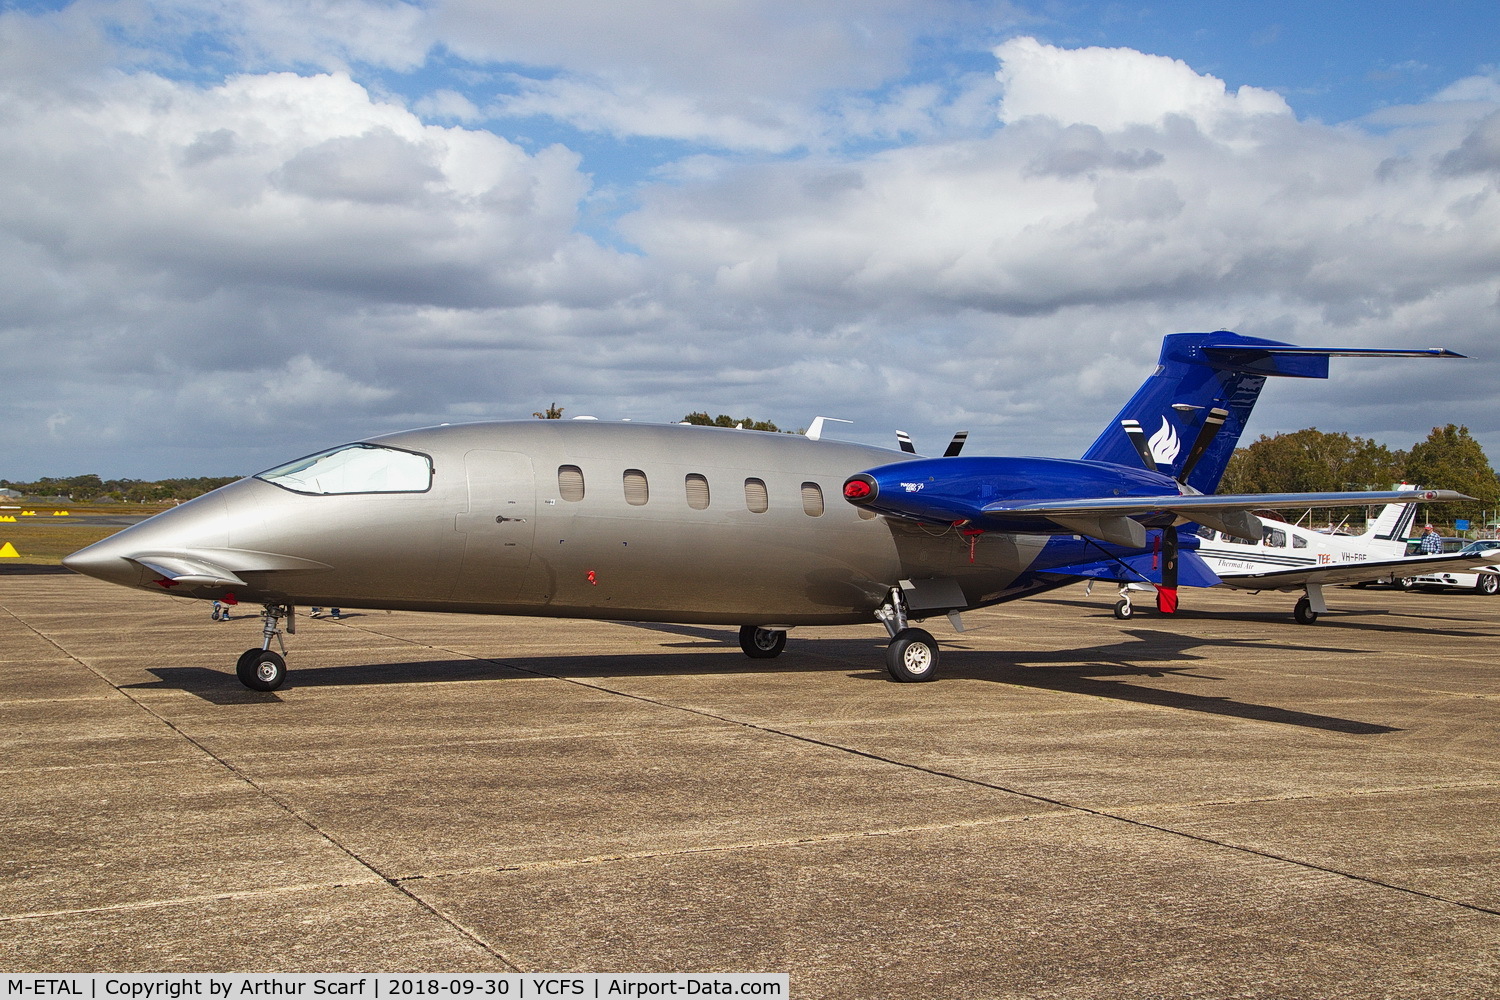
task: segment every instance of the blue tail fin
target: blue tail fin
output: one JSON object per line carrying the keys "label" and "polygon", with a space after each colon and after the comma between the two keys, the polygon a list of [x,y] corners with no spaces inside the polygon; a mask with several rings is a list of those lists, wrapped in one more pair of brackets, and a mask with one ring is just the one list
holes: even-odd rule
{"label": "blue tail fin", "polygon": [[[1214,493],[1268,375],[1327,379],[1331,356],[1461,357],[1446,350],[1325,349],[1307,348],[1220,331],[1209,333],[1179,333],[1165,337],[1157,368],[1082,457],[1086,459],[1136,467],[1147,464],[1181,479],[1181,469],[1191,464],[1186,484],[1203,493]],[[1204,428],[1216,424],[1222,415],[1223,422],[1216,432]],[[1201,452],[1195,462],[1190,457],[1196,449]]]}

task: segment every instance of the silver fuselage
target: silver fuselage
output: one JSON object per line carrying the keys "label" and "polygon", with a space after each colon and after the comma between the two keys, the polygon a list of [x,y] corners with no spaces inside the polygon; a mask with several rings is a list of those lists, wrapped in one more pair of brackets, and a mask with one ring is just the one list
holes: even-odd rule
{"label": "silver fuselage", "polygon": [[[951,529],[902,522],[864,513],[842,500],[841,487],[851,474],[908,457],[899,452],[783,434],[677,425],[534,420],[434,427],[373,438],[370,442],[431,457],[431,487],[421,492],[308,495],[256,478],[242,480],[134,526],[67,558],[67,566],[114,582],[198,598],[287,604],[714,624],[803,625],[866,622],[899,581],[939,580],[962,589],[963,606],[978,606],[1042,588],[1037,580],[1017,581],[1047,541],[1044,537],[990,534],[976,540]],[[234,572],[239,583],[170,583],[138,559],[198,559]]]}

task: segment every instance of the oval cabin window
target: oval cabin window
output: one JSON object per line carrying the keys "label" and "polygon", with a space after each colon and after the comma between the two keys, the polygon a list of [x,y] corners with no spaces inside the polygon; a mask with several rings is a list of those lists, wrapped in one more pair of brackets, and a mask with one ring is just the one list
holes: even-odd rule
{"label": "oval cabin window", "polygon": [[629,469],[624,472],[623,481],[625,498],[628,503],[634,506],[641,506],[647,504],[649,497],[649,490],[647,478],[643,471],[636,469]]}
{"label": "oval cabin window", "polygon": [[801,488],[802,503],[805,513],[809,516],[815,517],[822,516],[825,510],[824,498],[821,488],[817,483],[805,482]]}
{"label": "oval cabin window", "polygon": [[558,469],[558,487],[561,498],[567,501],[574,502],[580,501],[584,498],[585,492],[584,478],[580,468],[572,465],[564,465]]}
{"label": "oval cabin window", "polygon": [[745,479],[745,497],[747,509],[755,513],[762,513],[768,511],[768,493],[766,485],[763,480],[756,478]]}

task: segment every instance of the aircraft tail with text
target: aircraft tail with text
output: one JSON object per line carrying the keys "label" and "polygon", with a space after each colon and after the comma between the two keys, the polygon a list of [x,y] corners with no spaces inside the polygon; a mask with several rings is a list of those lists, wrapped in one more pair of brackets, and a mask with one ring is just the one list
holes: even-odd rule
{"label": "aircraft tail with text", "polygon": [[1157,368],[1084,454],[1084,459],[1161,471],[1206,495],[1214,492],[1234,451],[1267,377],[1327,378],[1331,356],[1390,357],[1458,357],[1444,349],[1397,350],[1302,347],[1218,330],[1210,333],[1182,333],[1165,336]]}

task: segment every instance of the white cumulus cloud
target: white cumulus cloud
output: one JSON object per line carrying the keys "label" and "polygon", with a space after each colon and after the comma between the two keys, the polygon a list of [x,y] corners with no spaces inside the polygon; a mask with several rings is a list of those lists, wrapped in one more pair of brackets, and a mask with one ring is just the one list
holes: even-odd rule
{"label": "white cumulus cloud", "polygon": [[1252,115],[1290,115],[1290,108],[1276,92],[1245,85],[1231,95],[1221,79],[1197,73],[1183,61],[1122,48],[1064,49],[1042,43],[1031,37],[1017,37],[1000,44],[994,51],[1002,65],[996,75],[1005,89],[998,114],[1007,124],[1031,116],[1045,116],[1065,125],[1082,124],[1113,132],[1131,125],[1156,125],[1169,115],[1184,116],[1211,130],[1228,118]]}

